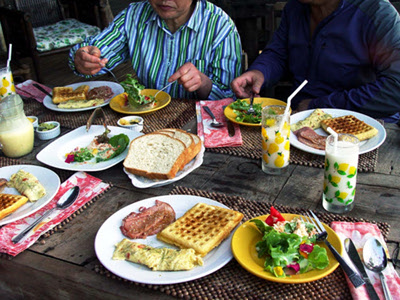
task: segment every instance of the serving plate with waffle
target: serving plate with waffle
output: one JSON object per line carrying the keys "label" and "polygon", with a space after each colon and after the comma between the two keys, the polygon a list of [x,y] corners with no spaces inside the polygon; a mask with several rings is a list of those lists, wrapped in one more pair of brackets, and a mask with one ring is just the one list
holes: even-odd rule
{"label": "serving plate with waffle", "polygon": [[[351,128],[350,132],[355,135],[360,139],[360,146],[359,153],[361,154],[369,152],[379,147],[386,139],[386,131],[383,125],[375,119],[360,113],[347,110],[323,108],[323,111],[328,114],[332,115],[333,118],[338,118],[339,119],[330,119],[334,121],[326,122],[326,126],[329,125],[338,132],[349,131],[346,127],[350,124]],[[313,148],[302,143],[297,139],[296,135],[292,133],[290,136],[290,144],[295,147],[306,152],[324,156],[326,151]],[[304,111],[291,115],[290,120],[291,124],[297,123],[299,121],[303,120],[309,116],[315,109]],[[314,131],[320,135],[328,136],[328,133],[323,128],[319,128]],[[345,119],[344,116],[351,116]]]}
{"label": "serving plate with waffle", "polygon": [[[116,275],[128,280],[140,283],[161,285],[164,284],[172,284],[189,281],[203,277],[216,271],[228,263],[233,257],[231,249],[231,240],[234,229],[230,234],[221,244],[209,252],[203,259],[204,265],[196,267],[187,271],[153,271],[145,266],[127,261],[115,260],[112,259],[113,253],[115,249],[115,245],[125,237],[121,232],[120,228],[122,220],[132,212],[138,212],[140,207],[150,207],[154,205],[156,200],[170,204],[174,210],[176,215],[176,219],[180,218],[189,210],[199,203],[216,206],[228,209],[230,208],[216,201],[204,197],[185,195],[168,195],[154,197],[136,202],[125,207],[116,212],[106,220],[100,228],[95,239],[95,251],[98,258],[104,267]],[[179,248],[158,240],[155,234],[144,239],[135,239],[131,241],[155,247],[165,247],[177,249]]]}

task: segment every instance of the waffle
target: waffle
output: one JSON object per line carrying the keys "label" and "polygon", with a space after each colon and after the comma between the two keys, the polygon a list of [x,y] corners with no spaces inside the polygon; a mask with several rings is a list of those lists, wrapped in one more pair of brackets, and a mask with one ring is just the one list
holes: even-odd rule
{"label": "waffle", "polygon": [[72,87],[57,87],[53,88],[53,96],[52,100],[54,104],[58,104],[69,100],[86,100],[86,97],[87,91],[85,91],[85,87],[83,85],[82,87],[78,87],[75,91]]}
{"label": "waffle", "polygon": [[17,195],[0,193],[0,219],[2,219],[16,210],[23,205],[28,201],[27,197],[21,195]]}
{"label": "waffle", "polygon": [[330,127],[337,133],[351,134],[357,137],[361,141],[368,139],[376,135],[378,131],[375,127],[371,126],[351,115],[346,116],[338,117],[331,119],[321,121],[321,125],[324,130],[328,132],[326,128]]}
{"label": "waffle", "polygon": [[214,248],[218,246],[222,241],[228,237],[230,233],[243,218],[243,214],[236,211],[202,203],[198,203],[184,214],[183,216],[156,235],[158,239],[167,243],[175,245],[182,249],[186,249],[190,248],[194,249],[197,254],[203,257]]}

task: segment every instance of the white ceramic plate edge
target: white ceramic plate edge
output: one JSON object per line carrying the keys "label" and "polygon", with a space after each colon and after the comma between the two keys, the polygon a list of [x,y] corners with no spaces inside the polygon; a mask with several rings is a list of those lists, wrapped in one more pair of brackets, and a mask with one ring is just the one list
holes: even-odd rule
{"label": "white ceramic plate edge", "polygon": [[[22,169],[34,175],[46,189],[46,195],[39,199],[35,202],[31,203],[29,201],[14,212],[6,217],[0,220],[0,226],[16,221],[25,217],[35,212],[40,209],[52,200],[55,195],[58,191],[60,184],[60,179],[58,175],[51,170],[44,167],[32,165],[14,165],[0,168],[0,176],[9,180],[11,175],[18,172],[21,168]],[[15,194],[19,195],[18,191],[13,188],[5,188],[3,193]]]}
{"label": "white ceramic plate edge", "polygon": [[95,109],[95,108],[102,107],[108,105],[112,98],[124,92],[124,90],[122,86],[121,85],[114,82],[104,81],[90,81],[88,82],[81,82],[68,85],[65,86],[67,87],[71,87],[75,88],[81,85],[86,84],[84,85],[89,85],[90,89],[89,90],[95,87],[102,86],[109,86],[112,90],[114,94],[113,95],[113,96],[106,100],[103,104],[91,107],[80,108],[72,109],[68,109],[58,108],[58,106],[52,102],[52,98],[48,96],[46,96],[43,100],[43,102],[44,106],[51,110],[61,112],[77,112]]}
{"label": "white ceramic plate edge", "polygon": [[[230,236],[203,258],[204,265],[195,267],[191,270],[185,271],[176,271],[170,272],[152,271],[148,268],[128,261],[112,260],[112,255],[115,249],[114,245],[124,238],[119,228],[122,219],[132,211],[138,211],[139,207],[143,206],[147,207],[155,205],[155,200],[159,200],[170,204],[174,209],[176,213],[176,218],[180,217],[188,210],[196,204],[200,202],[221,207],[228,208],[228,207],[216,201],[206,198],[196,196],[184,195],[169,195],[154,197],[142,200],[129,205],[116,212],[107,219],[101,226],[97,233],[95,240],[95,251],[98,258],[102,265],[116,275],[125,279],[141,283],[162,285],[163,284],[172,284],[189,281],[203,277],[212,273],[221,268],[231,260],[233,256],[231,249],[231,242],[234,229],[231,233]],[[145,240],[141,239],[133,240],[136,242],[146,244],[155,247],[163,247],[178,248],[159,241],[154,234]]]}
{"label": "white ceramic plate edge", "polygon": [[[370,125],[374,127],[378,130],[378,134],[369,140],[363,141],[360,144],[360,150],[359,154],[367,153],[377,148],[385,141],[386,137],[386,131],[382,124],[376,120],[370,117],[360,113],[346,110],[338,109],[328,109],[324,108],[323,111],[336,117],[347,115],[352,115]],[[298,141],[297,137],[291,131],[290,140],[290,144],[295,147],[303,151],[314,154],[321,155],[325,155],[325,151],[316,149],[308,146]],[[304,119],[310,115],[315,109],[304,111],[291,115],[291,124],[297,123],[299,121]],[[321,128],[315,130],[318,134],[327,136],[328,134]]]}
{"label": "white ceramic plate edge", "polygon": [[131,180],[132,183],[135,187],[140,188],[158,187],[170,184],[179,180],[183,178],[199,167],[200,167],[203,162],[204,153],[205,151],[205,147],[203,143],[201,149],[195,159],[188,163],[183,170],[178,172],[175,178],[166,180],[154,180],[132,174],[128,172],[125,168],[123,170]]}
{"label": "white ceramic plate edge", "polygon": [[[88,133],[86,133],[86,126],[82,126],[77,128],[58,138],[39,152],[36,157],[39,161],[47,165],[60,169],[72,171],[90,171],[88,172],[101,171],[107,169],[121,162],[126,156],[129,149],[129,144],[124,152],[110,160],[94,164],[68,164],[62,159],[58,153],[61,151],[63,155],[74,149],[74,147],[86,147],[94,137],[104,132],[104,127],[101,125],[92,125]],[[127,135],[131,141],[135,138],[143,134],[143,133],[116,126],[107,126],[111,131],[111,136],[123,133]],[[87,144],[74,143],[73,141],[82,138],[83,135],[87,135]],[[60,150],[63,146],[71,144],[71,145],[68,149]]]}

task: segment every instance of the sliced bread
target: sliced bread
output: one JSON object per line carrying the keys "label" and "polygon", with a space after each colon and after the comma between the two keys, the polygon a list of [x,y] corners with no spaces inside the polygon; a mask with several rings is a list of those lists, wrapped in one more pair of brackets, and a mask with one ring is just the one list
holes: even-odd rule
{"label": "sliced bread", "polygon": [[183,141],[188,148],[187,161],[186,159],[185,165],[191,161],[200,152],[201,148],[201,141],[199,137],[197,135],[193,134],[181,129],[170,128],[166,128],[166,129],[159,130],[162,132],[166,132],[173,133],[173,137],[177,138]]}
{"label": "sliced bread", "polygon": [[125,159],[123,164],[126,170],[131,173],[134,174],[152,179],[170,179],[174,178],[182,165],[186,160],[186,145],[180,140],[165,134],[157,132],[159,133],[152,133],[141,136],[133,140],[130,145],[127,157]]}

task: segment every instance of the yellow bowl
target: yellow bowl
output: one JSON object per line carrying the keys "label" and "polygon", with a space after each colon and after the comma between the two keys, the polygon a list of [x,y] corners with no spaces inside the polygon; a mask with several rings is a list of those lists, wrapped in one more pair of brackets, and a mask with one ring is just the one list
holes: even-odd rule
{"label": "yellow bowl", "polygon": [[[231,121],[238,124],[242,125],[251,126],[261,126],[261,123],[252,123],[242,122],[236,121],[236,119],[237,115],[234,113],[232,108],[229,105],[225,108],[224,112],[225,116]],[[271,105],[282,105],[286,106],[286,102],[277,99],[271,98],[266,98],[260,97],[258,98],[254,98],[254,102],[252,103],[256,104],[261,103],[262,108],[263,107]],[[245,98],[247,99],[242,99],[249,103],[251,99]]]}
{"label": "yellow bowl", "polygon": [[[111,100],[109,104],[111,108],[115,111],[126,114],[143,114],[152,112],[156,111],[165,107],[169,104],[171,100],[171,96],[167,93],[162,91],[156,96],[156,102],[149,105],[145,105],[136,107],[133,107],[128,104],[126,105],[127,101],[126,100],[126,93],[119,94]],[[141,95],[149,96],[153,96],[160,90],[152,89],[145,89],[141,91]]]}
{"label": "yellow bowl", "polygon": [[[303,283],[318,280],[332,273],[339,265],[339,264],[333,255],[324,243],[320,242],[317,244],[326,249],[329,260],[329,264],[325,269],[321,270],[315,269],[306,273],[293,275],[289,277],[281,278],[276,277],[271,273],[264,270],[264,259],[258,257],[256,249],[256,243],[262,239],[262,236],[256,225],[249,220],[238,227],[233,235],[231,244],[233,255],[242,267],[251,273],[261,278],[271,281],[282,283]],[[339,237],[329,226],[323,223],[324,227],[328,234],[328,240],[341,255],[343,252],[343,247]],[[299,215],[291,214],[281,214],[288,221]],[[268,215],[257,216],[256,218],[265,221]]]}

